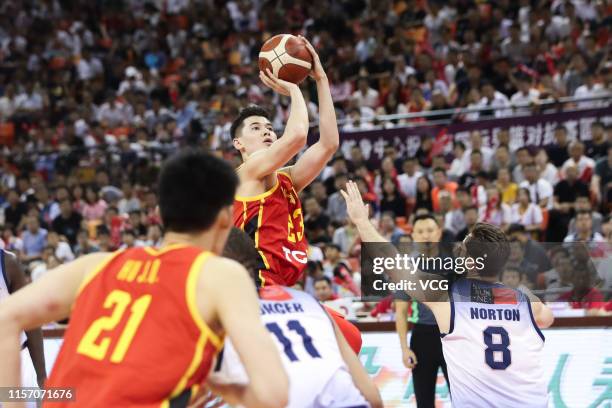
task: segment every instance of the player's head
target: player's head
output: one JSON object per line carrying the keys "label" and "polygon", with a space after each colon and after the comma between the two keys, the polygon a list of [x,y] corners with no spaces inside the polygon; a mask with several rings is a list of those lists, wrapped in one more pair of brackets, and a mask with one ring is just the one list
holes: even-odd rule
{"label": "player's head", "polygon": [[257,275],[257,260],[259,256],[252,239],[243,231],[238,228],[234,227],[230,231],[228,238],[222,253],[223,256],[237,261],[245,267],[254,280]]}
{"label": "player's head", "polygon": [[500,278],[501,282],[505,285],[513,288],[517,288],[520,284],[523,276],[523,273],[517,267],[513,266],[509,266],[504,269],[502,273]]}
{"label": "player's head", "polygon": [[216,253],[221,253],[232,224],[232,212],[231,208],[238,183],[238,179],[235,172],[229,164],[223,160],[203,151],[192,149],[188,149],[175,154],[164,163],[159,178],[159,209],[166,233],[176,233],[188,235],[192,240],[196,241],[205,233],[211,233],[213,245],[210,249]]}
{"label": "player's head", "polygon": [[268,147],[277,140],[277,136],[273,129],[269,114],[264,108],[255,105],[251,105],[241,110],[238,116],[233,122],[230,129],[230,133],[233,140],[234,147],[239,150],[244,160],[250,155],[258,151]]}
{"label": "player's head", "polygon": [[441,230],[434,216],[430,212],[425,214],[417,215],[413,221],[413,226],[412,237],[415,243],[435,243],[439,242],[441,235]]}
{"label": "player's head", "polygon": [[486,223],[477,223],[463,241],[463,256],[473,258],[479,266],[474,271],[478,275],[482,277],[497,277],[503,269],[508,259],[510,252],[510,247],[509,242],[504,232],[499,228],[493,225]]}
{"label": "player's head", "polygon": [[313,284],[315,293],[315,297],[322,302],[334,299],[333,298],[333,292],[332,283],[330,278],[326,276],[315,278]]}

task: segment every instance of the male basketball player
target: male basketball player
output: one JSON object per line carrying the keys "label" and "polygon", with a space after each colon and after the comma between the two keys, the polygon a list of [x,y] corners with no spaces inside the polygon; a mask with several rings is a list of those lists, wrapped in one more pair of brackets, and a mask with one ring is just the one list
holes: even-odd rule
{"label": "male basketball player", "polygon": [[[0,373],[0,386],[17,386],[19,371],[19,332],[49,322],[70,317],[70,324],[64,336],[64,342],[46,387],[74,388],[75,402],[49,403],[45,406],[95,407],[156,406],[168,407],[185,406],[194,390],[206,379],[213,359],[222,346],[225,333],[231,337],[252,381],[239,392],[230,393],[225,397],[250,407],[285,407],[288,397],[288,381],[277,351],[261,321],[255,288],[244,267],[235,262],[215,255],[221,253],[231,227],[231,206],[238,180],[233,169],[220,159],[198,151],[185,151],[169,159],[161,170],[159,186],[161,216],[166,232],[162,248],[140,247],[115,252],[88,255],[57,268],[0,303],[0,353],[3,357]],[[233,391],[221,386],[220,391]]]}
{"label": "male basketball player", "polygon": [[282,137],[278,138],[273,130],[267,111],[253,105],[242,110],[231,126],[231,130],[234,146],[241,154],[244,163],[237,169],[240,182],[234,206],[234,225],[245,231],[253,240],[258,250],[258,282],[260,286],[273,283],[291,286],[300,278],[307,262],[307,243],[304,236],[303,215],[298,193],[317,177],[338,148],[339,139],[334,108],[327,76],[313,47],[302,37],[312,55],[314,64],[311,75],[316,82],[318,96],[320,121],[319,125],[320,135],[319,141],[307,149],[294,165],[282,168],[305,146],[309,126],[306,104],[298,85],[278,79],[269,72],[259,74],[262,82],[279,93],[291,97],[290,114]]}
{"label": "male basketball player", "polygon": [[[40,328],[35,328],[26,332],[21,332],[20,336],[22,369],[21,382],[22,386],[29,387],[33,387],[38,386],[42,388],[46,378],[46,371],[45,364],[42,332]],[[0,250],[0,300],[8,296],[26,285],[25,275],[15,255],[4,250]]]}
{"label": "male basketball player", "polygon": [[[414,299],[428,306],[435,316],[442,338],[443,353],[447,364],[453,406],[464,407],[489,407],[510,408],[520,406],[547,407],[547,389],[541,360],[544,341],[540,328],[550,327],[554,319],[551,311],[532,294],[525,295],[498,282],[500,273],[509,255],[509,244],[506,236],[500,229],[489,224],[478,223],[462,242],[460,256],[473,259],[466,278],[456,280],[447,291],[423,290],[419,282],[438,280],[438,276],[418,271],[414,273],[405,269],[390,271],[390,277],[394,282],[405,281],[414,282],[415,290],[405,291]],[[349,181],[346,192],[342,192],[347,204],[348,215],[357,227],[363,242],[386,242],[369,221],[369,214],[355,183]],[[476,269],[477,260],[482,267]]]}
{"label": "male basketball player", "polygon": [[[330,407],[339,408],[382,407],[382,403],[378,390],[337,326],[316,299],[304,292],[277,285],[268,285],[259,289],[261,315],[265,325],[275,340],[290,380],[289,408],[321,408]],[[231,342],[227,341],[223,351],[219,356],[222,361],[216,365],[219,369],[210,378],[218,383],[248,383],[250,377],[246,375],[234,348]],[[230,235],[223,255],[242,263],[256,277],[256,266],[251,262],[255,250],[252,240],[242,231],[234,229]]]}

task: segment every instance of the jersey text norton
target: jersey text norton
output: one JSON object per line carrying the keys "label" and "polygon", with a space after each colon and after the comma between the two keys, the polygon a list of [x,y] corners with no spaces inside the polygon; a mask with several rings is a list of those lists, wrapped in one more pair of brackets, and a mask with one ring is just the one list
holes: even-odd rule
{"label": "jersey text norton", "polygon": [[163,407],[186,406],[194,388],[203,382],[207,376],[212,362],[223,342],[203,321],[196,307],[196,289],[199,273],[211,254],[195,247],[178,245],[159,250],[148,248],[134,248],[116,252],[85,280],[76,299],[62,347],[46,387],[74,388],[76,400],[63,404],[49,403],[44,406],[89,407]]}
{"label": "jersey text norton", "polygon": [[234,205],[233,220],[235,226],[245,231],[254,241],[261,258],[257,260],[259,272],[259,284],[262,286],[274,283],[281,285],[292,286],[301,276],[307,262],[307,252],[308,246],[304,234],[304,224],[301,204],[290,177],[287,173],[277,171],[277,180],[275,186],[266,192],[257,196],[249,197],[243,197],[237,196]]}
{"label": "jersey text norton", "polygon": [[544,345],[544,338],[534,320],[529,299],[523,292],[502,285],[471,279],[460,279],[451,287],[451,323],[449,333],[442,336],[442,342],[444,357],[448,367],[452,404],[459,407],[483,408],[487,407],[506,408],[522,407],[531,408],[547,408],[547,390],[542,361],[542,349]]}

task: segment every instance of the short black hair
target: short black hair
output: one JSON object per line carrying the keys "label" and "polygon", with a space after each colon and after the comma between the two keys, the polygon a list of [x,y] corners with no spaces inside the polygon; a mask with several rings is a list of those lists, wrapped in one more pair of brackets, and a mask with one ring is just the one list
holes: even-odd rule
{"label": "short black hair", "polygon": [[440,172],[444,174],[445,176],[446,174],[446,170],[444,168],[440,167],[436,167],[435,169],[434,167],[432,174],[434,174]]}
{"label": "short black hair", "polygon": [[325,244],[325,248],[333,248],[342,253],[341,248],[339,245],[332,242]]}
{"label": "short black hair", "polygon": [[516,223],[512,223],[508,228],[507,233],[509,235],[511,235],[515,233],[526,233],[526,229],[524,225]]}
{"label": "short black hair", "polygon": [[438,226],[438,223],[435,217],[432,213],[428,212],[429,213],[421,214],[420,214],[414,217],[412,224],[414,226],[418,221],[429,220],[427,219],[433,220]]}
{"label": "short black hair", "polygon": [[466,251],[467,255],[475,259],[479,258],[483,259],[483,267],[478,274],[481,276],[498,276],[503,269],[508,259],[510,252],[510,245],[506,234],[499,228],[491,224],[479,222],[475,224],[471,232],[464,241]]}
{"label": "short black hair", "polygon": [[105,225],[100,225],[96,227],[96,234],[98,237],[102,235],[110,235],[110,231],[109,228]]}
{"label": "short black hair", "polygon": [[323,281],[327,282],[330,287],[332,287],[332,283],[330,278],[326,276],[322,276],[315,278],[313,281],[313,286],[317,283],[321,281]]}
{"label": "short black hair", "polygon": [[222,256],[235,260],[245,267],[253,279],[256,278],[258,271],[258,262],[259,254],[255,247],[254,241],[241,229],[233,227],[230,232],[223,251]]}
{"label": "short black hair", "polygon": [[501,148],[506,150],[509,151],[509,146],[505,144],[501,144],[496,148],[499,149]]}
{"label": "short black hair", "polygon": [[158,186],[159,196],[159,206],[162,220],[165,230],[184,233],[199,232],[207,229],[212,225],[221,209],[232,204],[238,183],[238,178],[232,167],[225,161],[211,154],[198,149],[185,149],[168,158],[161,169]]}
{"label": "short black hair", "polygon": [[522,278],[525,273],[518,265],[510,265],[505,268],[504,268],[500,274],[500,280],[502,279],[504,274],[507,272],[515,272],[519,274],[519,277],[522,281]]}
{"label": "short black hair", "polygon": [[583,209],[576,212],[576,219],[577,219],[579,215],[585,215],[585,214],[592,218],[593,214],[591,210],[587,210]]}
{"label": "short black hair", "polygon": [[524,167],[527,168],[537,168],[537,164],[536,163],[532,161],[533,162],[526,163]]}
{"label": "short black hair", "polygon": [[256,105],[250,105],[240,110],[238,117],[233,121],[230,130],[230,134],[232,139],[236,138],[236,134],[238,130],[246,119],[253,116],[262,116],[270,120],[270,115],[268,111],[264,108],[260,106]]}
{"label": "short black hair", "polygon": [[463,148],[461,149],[466,150],[466,148],[465,143],[464,143],[461,141],[455,141],[453,144],[453,148],[458,147]]}
{"label": "short black hair", "polygon": [[347,178],[348,180],[349,176],[347,173],[340,173],[336,175],[335,174],[334,180],[337,180],[343,178]]}

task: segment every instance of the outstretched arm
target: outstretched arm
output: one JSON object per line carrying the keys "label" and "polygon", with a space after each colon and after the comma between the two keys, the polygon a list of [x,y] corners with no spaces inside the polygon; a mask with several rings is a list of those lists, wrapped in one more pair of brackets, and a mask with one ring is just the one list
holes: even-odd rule
{"label": "outstretched arm", "polygon": [[[291,105],[289,117],[282,137],[271,144],[269,148],[257,152],[251,155],[240,168],[241,180],[244,175],[249,179],[260,179],[272,173],[285,165],[303,148],[306,143],[308,128],[308,116],[306,104],[300,89],[297,85],[280,79],[276,77],[268,70],[266,73],[260,72],[260,78],[264,84],[279,93],[291,97]],[[264,124],[260,124],[257,126],[264,126]]]}
{"label": "outstretched arm", "polygon": [[300,36],[305,43],[312,56],[314,65],[311,76],[316,82],[319,106],[319,141],[307,149],[304,153],[290,169],[291,176],[295,189],[299,192],[311,183],[320,173],[337,150],[339,143],[339,136],[334,106],[327,76],[316,52],[310,43],[305,38]]}
{"label": "outstretched arm", "polygon": [[20,386],[20,350],[19,337],[21,330],[30,330],[41,326],[45,323],[64,319],[69,316],[72,305],[77,296],[79,288],[84,280],[87,272],[92,270],[96,266],[110,258],[108,253],[98,253],[84,256],[72,262],[60,266],[43,275],[40,279],[11,295],[0,303],[0,353],[3,357],[3,365],[0,371],[0,386]]}
{"label": "outstretched arm", "polygon": [[[356,226],[360,237],[364,243],[370,242],[381,243],[376,248],[376,257],[394,258],[397,256],[404,256],[392,244],[380,235],[369,219],[368,205],[364,204],[361,194],[355,182],[349,181],[347,184],[347,191],[340,191],[346,201],[348,216]],[[436,291],[429,289],[425,289],[420,285],[419,281],[424,282],[428,280],[439,280],[440,276],[420,271],[410,271],[406,269],[386,269],[387,276],[394,282],[412,282],[413,290],[405,291],[411,298],[427,305],[434,299],[438,302],[448,299],[438,299],[441,296],[440,291]]]}

